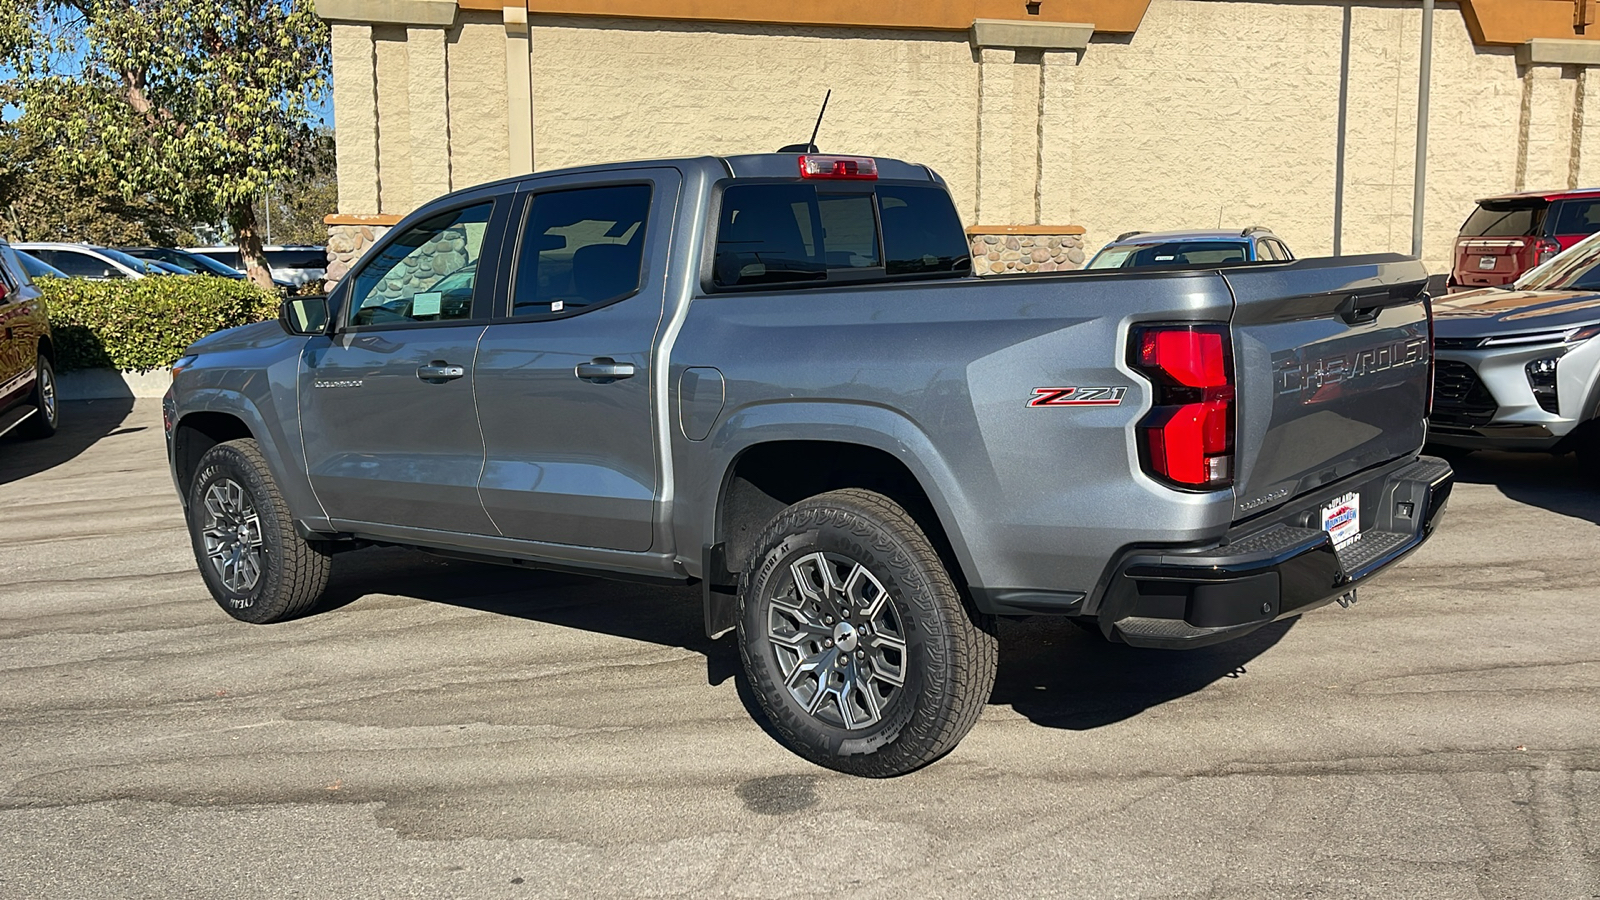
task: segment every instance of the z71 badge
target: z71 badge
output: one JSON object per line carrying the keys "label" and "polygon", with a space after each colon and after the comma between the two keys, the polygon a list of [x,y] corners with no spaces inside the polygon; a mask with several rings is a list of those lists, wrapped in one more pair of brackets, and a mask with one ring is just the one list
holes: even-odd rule
{"label": "z71 badge", "polygon": [[1108,406],[1120,405],[1127,391],[1127,387],[1039,387],[1033,389],[1033,396],[1028,403],[1028,407]]}

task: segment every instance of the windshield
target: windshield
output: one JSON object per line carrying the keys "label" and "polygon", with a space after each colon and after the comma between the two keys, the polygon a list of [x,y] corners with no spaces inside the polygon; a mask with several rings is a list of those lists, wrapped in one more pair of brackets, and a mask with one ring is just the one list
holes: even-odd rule
{"label": "windshield", "polygon": [[23,251],[14,251],[30,278],[47,277],[68,277],[61,270]]}
{"label": "windshield", "polygon": [[95,246],[94,250],[135,272],[143,273],[164,274],[167,271],[152,265],[149,261],[141,260],[119,250]]}
{"label": "windshield", "polygon": [[1544,263],[1525,273],[1507,288],[1523,290],[1583,290],[1600,289],[1600,233],[1588,237]]}
{"label": "windshield", "polygon": [[1247,247],[1244,241],[1204,240],[1187,240],[1136,244],[1125,244],[1104,249],[1088,265],[1088,269],[1105,269],[1153,266],[1197,265],[1215,265],[1248,261]]}

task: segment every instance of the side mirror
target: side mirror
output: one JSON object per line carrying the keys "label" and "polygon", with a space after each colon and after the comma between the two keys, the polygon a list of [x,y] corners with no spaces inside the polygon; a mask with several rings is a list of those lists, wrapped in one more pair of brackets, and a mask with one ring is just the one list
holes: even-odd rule
{"label": "side mirror", "polygon": [[325,333],[329,318],[329,309],[326,297],[303,297],[286,299],[280,307],[279,322],[286,332],[292,335],[317,335]]}

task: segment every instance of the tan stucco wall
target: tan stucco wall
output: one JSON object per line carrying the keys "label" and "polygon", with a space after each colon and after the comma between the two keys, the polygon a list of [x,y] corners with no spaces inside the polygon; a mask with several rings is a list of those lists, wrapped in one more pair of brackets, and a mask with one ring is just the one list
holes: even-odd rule
{"label": "tan stucco wall", "polygon": [[817,143],[826,150],[898,157],[931,165],[948,179],[965,216],[972,215],[976,180],[976,71],[965,35],[861,29],[798,29],[773,26],[609,22],[595,29],[594,20],[534,17],[532,33],[536,168],[540,170],[604,161],[659,157],[766,152],[808,139],[826,89],[834,90]]}
{"label": "tan stucco wall", "polygon": [[[768,151],[807,138],[824,90],[835,92],[818,141],[825,150],[892,156],[929,164],[946,178],[967,224],[1082,224],[1090,251],[1125,229],[1271,226],[1303,257],[1332,251],[1342,4],[1153,0],[1137,33],[1096,37],[1081,52],[977,46],[975,33],[614,19],[529,15],[530,50],[508,51],[508,25],[499,12],[460,10],[444,34],[443,139],[438,99],[417,97],[437,71],[437,43],[402,25],[335,26],[333,49],[342,213],[404,213],[437,192],[512,175],[507,67],[529,56],[535,170],[623,159]],[[1435,22],[1431,127],[1424,258],[1436,272],[1447,267],[1451,240],[1476,197],[1509,190],[1600,183],[1600,77],[1579,65],[1518,65],[1512,48],[1475,46],[1457,6],[1440,4]],[[1345,253],[1410,250],[1419,10],[1410,5],[1352,5],[1343,244]],[[375,152],[364,136],[376,122]]]}
{"label": "tan stucco wall", "polygon": [[447,42],[448,80],[448,104],[451,126],[452,189],[458,189],[508,176],[508,156],[505,46],[505,31],[499,14],[463,11],[458,17]]}

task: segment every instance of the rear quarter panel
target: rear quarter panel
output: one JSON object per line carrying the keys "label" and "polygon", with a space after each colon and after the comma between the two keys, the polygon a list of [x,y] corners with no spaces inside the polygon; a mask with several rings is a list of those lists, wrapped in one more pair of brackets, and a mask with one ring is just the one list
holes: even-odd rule
{"label": "rear quarter panel", "polygon": [[[1140,474],[1132,427],[1149,406],[1148,385],[1126,365],[1127,329],[1139,321],[1226,320],[1232,308],[1226,285],[1215,273],[1186,273],[1047,276],[781,292],[729,293],[694,298],[673,351],[672,384],[686,367],[716,367],[727,380],[724,409],[705,441],[690,441],[675,427],[672,450],[683,504],[702,497],[699,508],[681,510],[690,533],[679,533],[678,545],[686,550],[715,533],[714,502],[729,468],[744,449],[771,440],[837,440],[877,447],[905,461],[932,501],[971,584],[991,589],[1092,590],[1108,561],[1128,543],[1201,541],[1225,531],[1234,504],[1231,492],[1188,494],[1164,488]],[[1036,387],[1123,387],[1126,397],[1116,406],[1033,408],[1028,405]]]}

